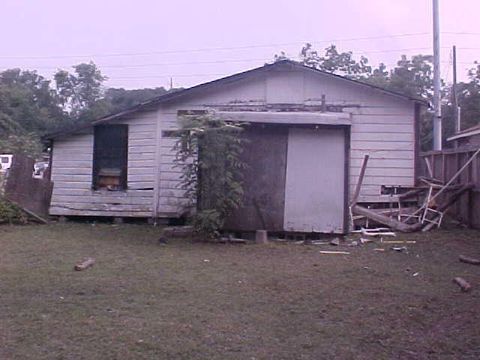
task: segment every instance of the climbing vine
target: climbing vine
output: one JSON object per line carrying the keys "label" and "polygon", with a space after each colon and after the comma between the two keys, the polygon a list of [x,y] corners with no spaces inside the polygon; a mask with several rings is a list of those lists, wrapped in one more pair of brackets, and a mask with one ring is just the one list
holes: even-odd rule
{"label": "climbing vine", "polygon": [[179,138],[175,146],[176,154],[176,163],[182,170],[181,187],[185,192],[188,202],[187,206],[194,211],[191,220],[196,232],[209,238],[215,238],[219,233],[229,215],[236,209],[241,206],[244,192],[243,187],[243,171],[247,166],[240,158],[245,140],[241,135],[244,128],[241,124],[234,124],[218,118],[214,113],[204,113],[199,115],[188,115],[181,117],[182,129],[178,134]]}

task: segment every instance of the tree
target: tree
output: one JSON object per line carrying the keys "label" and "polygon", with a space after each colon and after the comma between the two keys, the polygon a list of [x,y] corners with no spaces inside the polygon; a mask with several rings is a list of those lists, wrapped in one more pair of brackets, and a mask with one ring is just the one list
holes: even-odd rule
{"label": "tree", "polygon": [[[337,74],[353,79],[377,86],[409,96],[423,99],[427,101],[431,101],[433,94],[433,68],[432,61],[433,57],[429,55],[418,55],[414,56],[409,59],[406,55],[402,55],[396,66],[390,70],[381,62],[377,68],[373,68],[366,57],[361,56],[359,60],[355,60],[352,52],[339,52],[335,45],[327,47],[323,55],[318,53],[309,42],[302,47],[299,55],[301,64],[327,72]],[[431,142],[432,114],[425,110],[421,115],[422,118],[420,126],[421,134],[421,145],[423,150],[429,149]],[[283,51],[280,56],[275,54],[275,60],[286,57]]]}
{"label": "tree", "polygon": [[[54,76],[55,83],[59,101],[65,110],[74,118],[80,118],[84,112],[91,111],[100,105],[98,103],[102,97],[104,92],[102,84],[108,78],[103,76],[101,72],[93,62],[88,63],[84,63],[73,66],[74,70],[74,75],[64,70],[59,70]],[[103,110],[97,111],[102,112]]]}
{"label": "tree", "polygon": [[395,68],[390,71],[390,80],[386,83],[387,89],[401,93],[409,96],[422,98],[430,101],[433,97],[433,57],[430,55],[417,55],[409,59],[404,55],[402,55]]}
{"label": "tree", "polygon": [[60,126],[66,118],[65,114],[57,101],[56,95],[50,86],[50,81],[39,75],[34,71],[23,71],[19,69],[11,69],[0,73],[0,152],[7,152],[26,153],[36,157],[41,149],[39,136]]}
{"label": "tree", "polygon": [[34,71],[22,71],[19,69],[11,69],[0,73],[0,126],[5,132],[4,134],[12,132],[29,132],[44,133],[57,126],[66,116],[57,102],[56,96],[50,87],[50,81],[39,75]]}
{"label": "tree", "polygon": [[104,98],[109,105],[109,112],[113,113],[122,111],[141,103],[151,99],[165,94],[169,91],[162,87],[158,87],[156,88],[151,88],[128,90],[121,88],[110,88],[106,90]]}
{"label": "tree", "polygon": [[300,62],[305,65],[311,67],[316,68],[320,70],[345,76],[349,78],[360,79],[369,77],[372,71],[372,67],[368,65],[368,58],[361,56],[358,62],[353,58],[353,52],[338,52],[337,47],[333,44],[326,48],[324,56],[320,56],[316,50],[314,50],[311,44],[307,42],[300,51]]}

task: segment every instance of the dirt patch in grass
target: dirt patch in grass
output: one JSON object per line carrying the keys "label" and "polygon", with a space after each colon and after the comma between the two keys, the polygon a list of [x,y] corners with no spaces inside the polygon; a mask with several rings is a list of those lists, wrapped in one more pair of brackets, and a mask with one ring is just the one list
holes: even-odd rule
{"label": "dirt patch in grass", "polygon": [[[384,253],[372,251],[379,244],[337,249],[350,251],[351,255],[321,255],[319,249],[338,250],[329,246],[282,244],[256,245],[228,245],[196,243],[180,239],[170,241],[168,245],[158,245],[159,229],[141,225],[120,225],[57,224],[46,226],[0,226],[0,359],[323,359],[480,359],[480,267],[458,262],[458,254],[480,257],[479,231],[442,231],[404,235],[401,239],[415,240],[417,244],[408,244],[408,253],[391,251],[386,244]],[[74,264],[88,255],[96,259],[96,266],[81,272],[72,271]],[[470,294],[461,293],[451,279],[461,275],[474,286]]]}

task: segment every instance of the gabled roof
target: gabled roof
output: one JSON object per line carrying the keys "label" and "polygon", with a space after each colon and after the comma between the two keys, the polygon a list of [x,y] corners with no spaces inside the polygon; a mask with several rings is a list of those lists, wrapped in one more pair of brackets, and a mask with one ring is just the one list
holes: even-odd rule
{"label": "gabled roof", "polygon": [[179,99],[183,97],[198,93],[221,85],[225,85],[246,78],[254,76],[267,71],[285,66],[289,66],[292,68],[319,74],[342,80],[360,86],[370,88],[388,95],[422,104],[427,105],[426,101],[422,99],[405,95],[363,82],[327,72],[301,64],[291,60],[282,60],[271,64],[266,64],[263,66],[201,84],[185,89],[165,94],[139,104],[121,112],[111,114],[74,128],[54,133],[44,136],[45,139],[52,139],[75,133],[86,128],[114,120],[142,111],[154,108],[158,105]]}
{"label": "gabled roof", "polygon": [[480,124],[475,126],[474,126],[467,129],[463,130],[448,138],[447,141],[451,141],[456,140],[463,138],[468,137],[475,135],[480,134]]}

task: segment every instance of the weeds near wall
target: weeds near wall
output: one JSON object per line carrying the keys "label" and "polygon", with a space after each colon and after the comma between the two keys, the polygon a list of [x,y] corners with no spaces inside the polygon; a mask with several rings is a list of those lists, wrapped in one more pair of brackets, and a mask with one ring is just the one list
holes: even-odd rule
{"label": "weeds near wall", "polygon": [[4,199],[0,195],[0,224],[26,224],[28,220],[25,214],[16,206]]}
{"label": "weeds near wall", "polygon": [[194,210],[191,221],[196,232],[208,238],[216,238],[226,219],[232,211],[241,206],[244,192],[242,183],[243,177],[243,171],[247,166],[240,158],[245,140],[241,135],[243,129],[242,125],[235,125],[218,118],[212,112],[207,114],[182,116],[182,127],[175,147],[176,153],[176,165],[182,169],[181,187],[185,190],[189,208]]}

